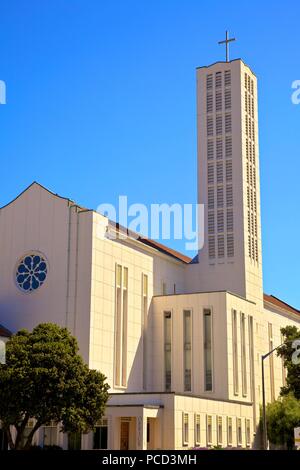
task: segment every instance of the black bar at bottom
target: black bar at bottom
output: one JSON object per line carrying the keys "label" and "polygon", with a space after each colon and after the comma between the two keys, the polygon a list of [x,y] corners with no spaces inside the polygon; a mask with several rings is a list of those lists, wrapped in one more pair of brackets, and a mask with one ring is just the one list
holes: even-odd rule
{"label": "black bar at bottom", "polygon": [[63,467],[68,468],[73,465],[77,468],[83,467],[90,469],[104,468],[113,465],[121,465],[131,469],[148,466],[167,465],[178,465],[182,466],[191,465],[198,465],[203,466],[217,464],[223,467],[227,465],[236,466],[256,464],[269,466],[271,464],[287,467],[286,466],[294,463],[299,468],[300,452],[294,451],[268,451],[234,450],[198,450],[176,451],[44,451],[41,450],[37,451],[0,451],[0,467],[4,469],[4,465],[11,466],[20,465],[20,468],[42,468],[39,466],[54,466],[54,468],[59,468]]}

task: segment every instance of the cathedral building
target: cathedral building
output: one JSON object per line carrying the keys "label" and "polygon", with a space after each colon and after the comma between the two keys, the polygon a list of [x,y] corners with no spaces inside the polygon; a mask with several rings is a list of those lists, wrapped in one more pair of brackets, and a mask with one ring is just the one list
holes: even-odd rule
{"label": "cathedral building", "polygon": [[[204,245],[194,260],[152,240],[134,236],[96,211],[89,210],[34,183],[15,199],[0,209],[0,325],[0,334],[6,341],[9,331],[15,332],[21,328],[31,329],[39,323],[50,322],[67,327],[78,340],[81,354],[90,367],[104,373],[111,388],[105,415],[94,432],[70,439],[54,425],[41,428],[35,435],[35,444],[57,444],[64,448],[101,449],[186,449],[197,447],[259,448],[261,444],[258,428],[262,398],[261,356],[282,343],[280,329],[288,325],[300,326],[300,311],[263,291],[262,270],[257,91],[257,77],[242,60],[238,59],[197,68],[198,203],[204,205],[205,217]],[[266,401],[276,400],[285,381],[286,375],[281,359],[272,353],[265,362]],[[98,226],[104,227],[105,237],[99,237]]]}

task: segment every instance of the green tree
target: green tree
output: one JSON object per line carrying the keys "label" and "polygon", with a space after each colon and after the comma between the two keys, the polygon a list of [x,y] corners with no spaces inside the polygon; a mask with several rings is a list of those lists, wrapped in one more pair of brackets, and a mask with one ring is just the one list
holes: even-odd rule
{"label": "green tree", "polygon": [[291,394],[288,394],[267,405],[267,427],[268,437],[271,443],[278,445],[285,446],[289,449],[293,449],[294,445],[294,428],[300,426],[300,401]]}
{"label": "green tree", "polygon": [[[39,325],[31,331],[21,330],[10,338],[6,345],[6,364],[0,366],[0,419],[3,427],[7,434],[10,449],[26,449],[31,446],[33,437],[38,428],[51,422],[60,423],[64,432],[86,432],[93,429],[96,423],[103,415],[108,396],[109,386],[105,383],[106,377],[98,371],[90,370],[78,353],[78,345],[76,340],[66,328],[62,328],[54,324],[48,323]],[[29,435],[25,437],[25,429],[31,417],[35,423]],[[11,433],[11,427],[15,428],[15,433]]]}
{"label": "green tree", "polygon": [[299,362],[292,359],[300,359],[300,351],[296,350],[293,344],[295,340],[300,340],[300,330],[293,326],[287,326],[287,327],[280,329],[284,339],[284,344],[277,350],[277,355],[283,358],[284,364],[287,371],[287,375],[286,386],[282,387],[281,391],[281,395],[285,395],[292,392],[297,399],[300,399],[300,363],[296,363]]}

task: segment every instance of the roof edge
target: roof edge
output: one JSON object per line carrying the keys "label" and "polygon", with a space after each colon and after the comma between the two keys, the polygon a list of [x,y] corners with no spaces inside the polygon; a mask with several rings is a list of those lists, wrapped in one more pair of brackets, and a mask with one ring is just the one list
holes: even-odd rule
{"label": "roof edge", "polygon": [[[162,253],[186,264],[189,264],[192,260],[191,258],[175,250],[164,245],[157,241],[145,237],[141,234],[132,231],[124,227],[117,222],[109,220],[109,224],[117,230],[137,240],[145,245],[149,246],[161,252]],[[64,200],[69,204],[73,205],[77,207],[83,211],[89,211],[99,213],[94,209],[88,209],[78,204],[72,200],[55,193],[36,181],[34,181],[28,186],[12,200],[0,208],[0,210],[4,209],[12,204],[22,196],[25,192],[29,190],[32,186],[37,185],[51,195],[63,200]]]}
{"label": "roof edge", "polygon": [[286,302],[273,295],[271,295],[264,293],[263,298],[264,296],[264,301],[276,307],[286,311],[287,312],[293,313],[297,315],[300,315],[300,310],[292,306]]}
{"label": "roof edge", "polygon": [[133,238],[138,241],[167,255],[173,258],[186,264],[189,264],[193,259],[169,247],[149,238],[145,238],[143,235],[133,231],[127,228],[116,222],[109,220],[109,225],[115,229],[118,232],[126,234],[128,237]]}
{"label": "roof edge", "polygon": [[244,65],[245,66],[249,69],[254,76],[257,77],[256,73],[253,70],[244,60],[240,58],[235,58],[237,59],[233,59],[227,62],[228,61],[217,61],[208,65],[200,66],[196,67],[196,70],[201,69],[205,69],[213,66],[217,64],[229,64],[237,61],[241,61]]}
{"label": "roof edge", "polygon": [[61,196],[56,193],[53,192],[41,184],[36,181],[34,181],[22,191],[13,199],[9,202],[1,207],[0,206],[0,210],[4,209],[13,203],[17,200],[27,191],[32,187],[35,185],[39,186],[41,188],[46,191],[50,194],[54,196],[64,200],[70,203],[75,204],[71,199]]}
{"label": "roof edge", "polygon": [[10,337],[12,336],[12,332],[5,327],[1,324],[0,325],[0,337]]}

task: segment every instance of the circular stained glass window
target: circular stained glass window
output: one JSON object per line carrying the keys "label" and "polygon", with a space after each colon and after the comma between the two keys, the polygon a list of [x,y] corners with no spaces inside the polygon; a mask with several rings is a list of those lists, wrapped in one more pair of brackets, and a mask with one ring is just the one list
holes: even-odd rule
{"label": "circular stained glass window", "polygon": [[16,272],[16,280],[17,284],[22,291],[27,292],[33,291],[37,289],[45,282],[47,275],[47,263],[45,259],[40,254],[36,254],[32,253],[27,255],[19,261],[18,266]]}

